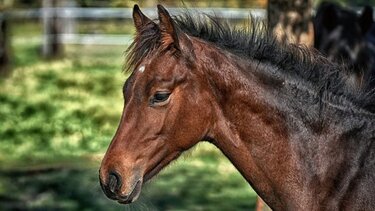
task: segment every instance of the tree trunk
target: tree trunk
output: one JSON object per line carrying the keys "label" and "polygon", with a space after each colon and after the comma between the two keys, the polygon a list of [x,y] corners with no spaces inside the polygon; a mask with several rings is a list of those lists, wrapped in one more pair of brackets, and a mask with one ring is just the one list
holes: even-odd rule
{"label": "tree trunk", "polygon": [[312,12],[312,0],[269,0],[268,5],[268,27],[272,31],[279,41],[284,42],[303,44],[309,46],[313,46],[313,35]]}
{"label": "tree trunk", "polygon": [[3,76],[8,74],[10,70],[10,53],[9,34],[9,22],[7,19],[6,14],[4,10],[0,10],[1,11],[0,16],[0,75]]}

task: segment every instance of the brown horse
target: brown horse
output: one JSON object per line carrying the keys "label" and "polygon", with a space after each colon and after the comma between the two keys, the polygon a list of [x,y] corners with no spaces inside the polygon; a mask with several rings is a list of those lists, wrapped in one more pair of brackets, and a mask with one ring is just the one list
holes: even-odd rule
{"label": "brown horse", "polygon": [[100,181],[103,190],[108,197],[122,203],[131,203],[139,196],[142,185],[183,152],[203,140],[208,141],[218,147],[229,159],[262,198],[275,210],[375,210],[375,106],[373,93],[364,90],[356,91],[347,87],[339,68],[321,56],[302,47],[278,44],[272,37],[258,27],[251,27],[247,30],[235,30],[223,21],[208,16],[185,13],[172,18],[164,7],[158,5],[159,21],[155,22],[147,18],[136,5],[133,14],[136,31],[136,37],[129,50],[128,61],[131,73],[124,86],[123,93],[126,102],[118,129],[101,164]]}

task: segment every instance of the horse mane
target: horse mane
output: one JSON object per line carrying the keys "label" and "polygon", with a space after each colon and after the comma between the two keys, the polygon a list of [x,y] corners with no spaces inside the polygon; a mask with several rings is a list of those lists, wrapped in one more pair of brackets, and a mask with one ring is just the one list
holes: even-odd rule
{"label": "horse mane", "polygon": [[[250,17],[248,26],[241,28],[237,28],[230,25],[228,21],[217,18],[217,17],[199,13],[197,14],[186,11],[181,14],[173,17],[175,27],[177,31],[185,33],[190,36],[196,37],[208,42],[222,49],[245,59],[250,59],[276,67],[282,73],[295,81],[299,81],[303,84],[307,84],[319,93],[321,98],[334,98],[338,97],[347,99],[353,104],[372,113],[375,113],[375,89],[366,88],[368,89],[355,90],[346,83],[343,72],[348,71],[343,65],[333,64],[315,50],[302,45],[279,43],[265,26],[265,24],[257,19]],[[143,33],[139,33],[127,50],[127,60],[126,67],[128,71],[132,70],[139,62],[160,47],[160,29],[154,25],[151,31],[149,28],[144,29]]]}

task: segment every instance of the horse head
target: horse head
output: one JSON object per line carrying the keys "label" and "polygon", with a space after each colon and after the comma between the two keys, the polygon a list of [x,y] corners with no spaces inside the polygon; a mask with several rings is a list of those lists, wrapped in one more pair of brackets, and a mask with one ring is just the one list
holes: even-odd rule
{"label": "horse head", "polygon": [[[158,6],[159,24],[155,23],[143,14],[137,5],[134,6],[133,15],[136,32],[136,37],[129,53],[130,65],[133,69],[123,88],[125,103],[121,120],[116,133],[103,159],[100,170],[100,181],[103,190],[108,197],[123,203],[129,203],[137,199],[144,183],[155,175],[170,162],[175,159],[185,150],[190,148],[205,137],[208,131],[212,116],[210,112],[210,96],[204,94],[207,87],[194,72],[196,65],[192,60],[196,56],[192,50],[192,42],[187,35],[177,30],[171,17],[165,8]],[[146,41],[149,45],[145,46]]]}

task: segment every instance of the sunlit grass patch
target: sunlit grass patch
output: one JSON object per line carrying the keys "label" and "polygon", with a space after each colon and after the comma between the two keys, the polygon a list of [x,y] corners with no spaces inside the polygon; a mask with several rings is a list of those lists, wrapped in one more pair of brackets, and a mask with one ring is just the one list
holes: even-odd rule
{"label": "sunlit grass patch", "polygon": [[[90,153],[102,152],[108,144],[119,120],[123,103],[121,91],[122,84],[126,77],[121,71],[122,63],[118,62],[117,67],[107,59],[107,63],[103,62],[99,71],[96,66],[98,61],[92,56],[91,61],[82,61],[76,56],[69,56],[61,60],[41,62],[40,57],[29,64],[30,57],[38,57],[34,54],[29,53],[37,48],[34,43],[28,46],[19,46],[15,48],[21,52],[16,55],[14,69],[10,77],[0,81],[0,102],[2,107],[0,111],[0,119],[2,123],[0,130],[0,139],[4,142],[0,147],[0,160],[9,159],[43,158],[47,156],[80,156]],[[120,58],[123,51],[117,51]]]}

